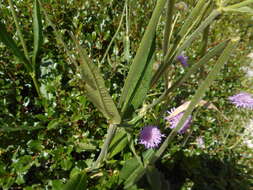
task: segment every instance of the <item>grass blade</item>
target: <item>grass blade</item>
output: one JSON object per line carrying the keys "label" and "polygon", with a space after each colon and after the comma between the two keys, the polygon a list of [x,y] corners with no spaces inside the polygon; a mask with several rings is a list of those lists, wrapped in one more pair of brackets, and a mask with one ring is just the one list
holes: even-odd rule
{"label": "grass blade", "polygon": [[39,50],[41,46],[43,41],[42,38],[42,21],[41,17],[40,6],[38,0],[36,0],[34,1],[33,14],[33,24],[34,42],[34,47],[32,61],[34,67],[35,67],[36,61],[39,51]]}

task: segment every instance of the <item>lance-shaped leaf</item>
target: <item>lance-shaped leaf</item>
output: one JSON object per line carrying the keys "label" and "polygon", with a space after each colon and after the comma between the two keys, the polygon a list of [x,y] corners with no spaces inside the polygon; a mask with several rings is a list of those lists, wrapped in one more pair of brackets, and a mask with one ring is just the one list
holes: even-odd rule
{"label": "lance-shaped leaf", "polygon": [[103,114],[109,121],[109,123],[114,124],[119,124],[121,120],[121,118],[115,105],[113,101],[106,88],[104,80],[99,70],[90,60],[86,52],[80,45],[77,41],[73,34],[72,36],[73,41],[74,40],[76,46],[80,67],[82,78],[84,82],[84,87],[86,91],[86,94],[89,99]]}
{"label": "lance-shaped leaf", "polygon": [[156,28],[159,21],[159,19],[166,2],[166,0],[158,0],[155,8],[149,23],[142,39],[141,42],[134,59],[129,71],[123,90],[120,100],[119,106],[122,108],[122,112],[124,112],[131,103],[131,99],[133,99],[135,92],[136,94],[136,89],[138,89],[140,84],[143,83],[140,81],[144,80],[145,72],[146,72],[150,71],[146,69],[151,62],[149,60],[148,62],[151,51],[153,42],[155,35]]}
{"label": "lance-shaped leaf", "polygon": [[31,72],[31,68],[29,62],[26,58],[23,52],[21,51],[7,31],[5,26],[0,20],[0,41],[4,43],[8,49],[10,49],[15,56],[21,61],[24,63],[26,68],[28,72]]}
{"label": "lance-shaped leaf", "polygon": [[35,66],[37,57],[39,52],[39,50],[41,46],[43,41],[42,40],[42,22],[41,17],[40,6],[38,0],[36,0],[34,1],[33,14],[33,24],[34,42],[34,47],[32,61],[34,66]]}
{"label": "lance-shaped leaf", "polygon": [[130,97],[129,104],[130,104],[136,109],[142,104],[146,96],[149,89],[152,76],[153,66],[155,59],[155,40],[154,40],[148,57],[147,62],[143,71],[142,77],[141,78],[138,82],[136,88],[133,93],[131,99]]}

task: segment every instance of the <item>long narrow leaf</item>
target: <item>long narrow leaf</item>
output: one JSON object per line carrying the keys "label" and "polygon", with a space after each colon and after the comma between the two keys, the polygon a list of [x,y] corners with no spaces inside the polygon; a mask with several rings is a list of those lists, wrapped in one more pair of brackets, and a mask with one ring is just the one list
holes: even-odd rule
{"label": "long narrow leaf", "polygon": [[134,91],[138,88],[137,85],[140,84],[140,80],[143,80],[144,72],[145,69],[150,62],[147,62],[150,52],[155,34],[155,31],[161,14],[166,2],[166,0],[158,0],[156,6],[149,23],[136,54],[132,64],[129,71],[123,90],[120,100],[119,106],[121,107],[123,112],[125,111],[129,104],[129,101],[133,95]]}
{"label": "long narrow leaf", "polygon": [[26,58],[26,59],[30,61],[30,59],[28,53],[27,47],[25,41],[23,37],[23,35],[21,31],[20,24],[19,26],[18,18],[15,11],[12,1],[13,0],[8,0],[8,1],[12,15],[12,17],[13,17],[17,32],[17,34],[20,40],[21,44],[23,48],[24,54]]}
{"label": "long narrow leaf", "polygon": [[130,97],[129,104],[131,104],[135,110],[136,109],[143,103],[143,102],[146,97],[147,93],[149,89],[152,76],[153,65],[155,60],[154,58],[155,56],[155,40],[154,40],[148,57],[147,62],[143,71],[142,77],[141,78],[138,82],[136,88],[133,93],[131,99]]}
{"label": "long narrow leaf", "polygon": [[206,0],[199,0],[195,7],[193,9],[190,14],[187,18],[179,33],[177,34],[182,37],[186,35],[189,30],[189,28],[191,28],[192,23],[194,23],[200,12],[205,3]]}
{"label": "long narrow leaf", "polygon": [[34,47],[32,61],[34,66],[35,66],[37,57],[41,46],[42,44],[42,22],[41,17],[40,6],[38,0],[36,0],[34,1],[33,14],[33,24],[34,42]]}
{"label": "long narrow leaf", "polygon": [[32,70],[28,60],[26,58],[23,52],[21,51],[7,31],[5,26],[0,20],[0,41],[2,41],[6,46],[6,47],[10,49],[14,55],[24,63],[26,68],[28,72],[31,72]]}
{"label": "long narrow leaf", "polygon": [[[72,39],[74,40],[78,54],[80,64],[80,68],[82,76],[83,79],[85,83],[84,86],[86,90],[86,93],[91,102],[98,108],[109,121],[112,124],[119,124],[121,120],[121,118],[115,105],[105,86],[105,83],[103,78],[98,69],[95,65],[91,63],[85,50],[82,48],[73,35],[72,34]],[[89,79],[88,81],[85,79]]]}

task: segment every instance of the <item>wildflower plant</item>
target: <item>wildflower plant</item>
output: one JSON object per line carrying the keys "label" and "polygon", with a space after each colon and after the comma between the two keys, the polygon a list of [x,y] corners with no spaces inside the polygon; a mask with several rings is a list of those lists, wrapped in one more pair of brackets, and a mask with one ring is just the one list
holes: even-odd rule
{"label": "wildflower plant", "polygon": [[239,93],[235,95],[231,96],[228,98],[236,107],[249,109],[253,109],[253,98],[251,94],[244,92],[240,92],[242,93]]}
{"label": "wildflower plant", "polygon": [[[22,50],[18,48],[17,43],[8,32],[4,23],[0,21],[0,39],[24,65],[32,80],[46,112],[48,111],[47,98],[42,95],[39,80],[38,71],[40,62],[39,55],[42,44],[42,16],[47,24],[52,27],[59,46],[64,48],[68,60],[74,68],[73,72],[80,77],[81,85],[81,89],[90,101],[101,113],[106,118],[108,125],[108,129],[100,153],[94,162],[90,166],[73,177],[66,185],[65,189],[72,189],[82,182],[86,181],[86,172],[93,172],[98,170],[105,165],[111,156],[122,151],[128,146],[132,153],[133,157],[126,161],[119,175],[120,180],[118,185],[123,184],[124,188],[127,189],[135,185],[144,175],[151,176],[157,171],[154,167],[155,162],[162,158],[163,154],[177,133],[183,134],[190,126],[194,109],[202,99],[233,51],[239,40],[238,36],[227,39],[213,47],[208,49],[207,44],[208,38],[205,34],[208,30],[209,26],[212,26],[217,18],[224,13],[237,12],[247,12],[251,10],[247,7],[252,3],[252,0],[246,0],[236,4],[228,5],[228,1],[216,0],[218,1],[204,0],[199,0],[177,32],[175,26],[178,18],[174,13],[176,0],[157,0],[151,17],[135,55],[133,59],[128,61],[131,63],[120,97],[117,97],[117,104],[114,98],[109,93],[103,76],[99,68],[88,54],[85,49],[80,43],[79,37],[71,31],[66,32],[72,39],[72,44],[67,44],[59,30],[51,20],[51,16],[44,5],[43,1],[34,0],[33,24],[34,44],[32,56],[29,55],[11,0],[9,0],[18,33],[19,39],[22,45]],[[164,107],[164,113],[167,108],[165,102],[170,102],[172,93],[178,88],[211,59],[215,59],[216,63],[210,70],[208,74],[199,85],[186,110],[173,117],[167,119],[170,124],[171,130],[167,130],[162,124],[158,126],[147,126],[138,131],[143,125],[141,124],[147,113],[158,105]],[[175,80],[170,87],[166,85],[162,94],[152,102],[147,101],[147,94],[159,85],[166,83],[163,79],[166,77],[167,71],[173,68],[177,61],[181,62],[183,66],[187,66],[186,71],[183,76],[174,76]],[[157,28],[164,9],[166,10],[162,50],[163,54],[159,68],[154,72],[152,68],[156,58],[156,54],[159,49],[156,42],[156,38]],[[205,52],[197,62],[190,65],[187,64],[187,58],[182,55],[200,35],[204,36],[201,52]],[[229,98],[231,101],[239,107],[247,107],[252,109],[253,102],[251,97],[247,94],[240,94]],[[143,153],[137,151],[138,144],[144,145],[147,150]],[[109,45],[107,50],[100,63],[101,65],[106,59],[111,45]],[[127,12],[128,0],[125,0],[123,13]],[[151,186],[156,182],[149,181]],[[116,39],[114,37],[110,44]]]}

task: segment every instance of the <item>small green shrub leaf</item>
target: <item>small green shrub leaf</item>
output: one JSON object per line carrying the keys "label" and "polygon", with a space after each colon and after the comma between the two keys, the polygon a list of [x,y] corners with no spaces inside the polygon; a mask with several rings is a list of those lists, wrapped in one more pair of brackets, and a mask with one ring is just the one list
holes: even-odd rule
{"label": "small green shrub leaf", "polygon": [[63,190],[86,190],[87,188],[87,177],[86,173],[82,172],[80,173],[75,175],[68,181],[66,185],[64,185]]}

